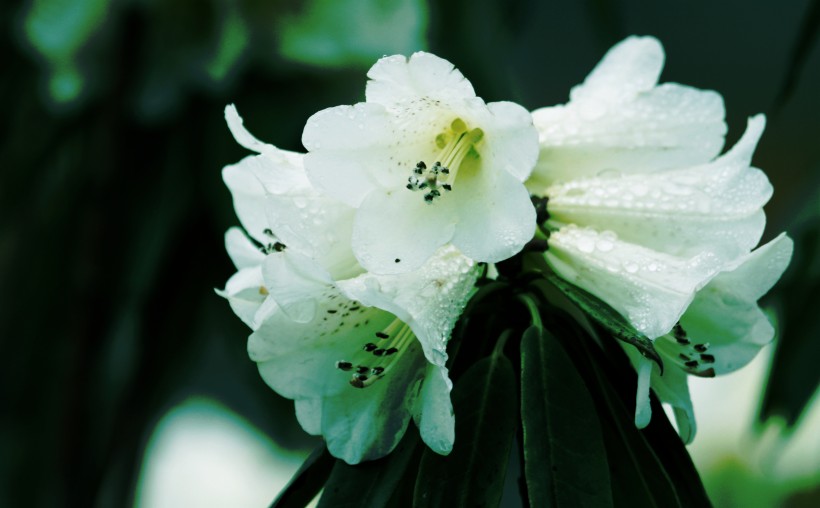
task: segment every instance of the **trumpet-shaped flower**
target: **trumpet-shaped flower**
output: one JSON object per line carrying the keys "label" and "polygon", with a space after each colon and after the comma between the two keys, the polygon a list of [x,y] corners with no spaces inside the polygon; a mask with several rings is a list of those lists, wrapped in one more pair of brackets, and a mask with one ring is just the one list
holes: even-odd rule
{"label": "trumpet-shaped flower", "polygon": [[696,294],[730,260],[749,252],[759,241],[766,220],[762,208],[773,191],[764,173],[749,164],[766,122],[760,115],[750,119],[745,134],[733,148],[719,157],[725,131],[723,101],[718,94],[675,84],[656,85],[664,61],[663,49],[656,39],[631,37],[613,47],[582,84],[573,89],[569,104],[533,111],[534,122],[540,134],[540,159],[527,184],[533,194],[547,198],[549,248],[545,258],[558,275],[598,296],[631,321],[635,328],[652,339],[670,332]]}
{"label": "trumpet-shaped flower", "polygon": [[732,372],[744,366],[752,360],[759,350],[773,339],[775,330],[756,302],[778,281],[789,263],[794,244],[784,233],[771,242],[733,261],[697,293],[693,301],[671,332],[657,339],[655,346],[663,361],[665,367],[662,374],[654,362],[640,355],[636,349],[626,346],[626,351],[639,374],[636,410],[636,425],[642,428],[650,422],[649,388],[653,389],[662,402],[672,405],[682,439],[688,443],[695,437],[696,425],[688,389],[687,376],[711,377]]}
{"label": "trumpet-shaped flower", "polygon": [[495,262],[516,254],[533,235],[536,217],[523,181],[529,176],[538,155],[537,135],[528,112],[512,102],[486,103],[476,96],[472,86],[452,64],[429,53],[418,52],[407,58],[399,55],[381,58],[369,71],[365,102],[350,106],[338,106],[318,112],[309,119],[303,133],[303,143],[309,152],[304,162],[308,176],[317,189],[357,209],[353,226],[352,249],[363,267],[376,273],[401,273],[417,269],[441,246],[450,243],[473,260]]}
{"label": "trumpet-shaped flower", "polygon": [[331,454],[353,464],[388,454],[402,437],[412,417],[425,443],[438,453],[449,453],[454,439],[454,420],[449,396],[451,385],[445,365],[447,339],[472,290],[478,272],[474,262],[449,245],[438,249],[418,270],[398,275],[377,275],[366,272],[355,260],[350,245],[354,208],[316,192],[305,176],[302,155],[282,151],[257,141],[245,130],[235,110],[230,106],[225,112],[232,132],[241,145],[259,153],[224,169],[223,176],[232,193],[237,214],[249,237],[236,228],[227,231],[226,247],[238,270],[222,292],[238,315],[253,329],[247,348],[265,382],[281,395],[294,400],[298,421],[307,432],[324,437]]}

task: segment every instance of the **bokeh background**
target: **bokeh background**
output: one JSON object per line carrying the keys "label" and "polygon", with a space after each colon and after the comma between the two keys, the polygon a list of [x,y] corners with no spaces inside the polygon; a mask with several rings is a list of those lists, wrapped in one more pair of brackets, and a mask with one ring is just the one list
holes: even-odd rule
{"label": "bokeh background", "polygon": [[321,108],[363,100],[366,69],[381,55],[428,49],[455,63],[485,100],[514,100],[531,109],[566,102],[571,85],[579,83],[612,44],[630,34],[653,34],[665,44],[668,63],[661,79],[721,91],[727,104],[730,145],[740,136],[748,116],[764,111],[770,120],[754,160],[774,182],[765,240],[786,229],[797,241],[797,251],[784,281],[763,301],[782,330],[778,341],[738,374],[693,385],[700,434],[690,449],[716,506],[820,506],[820,407],[816,395],[820,371],[820,0],[753,0],[665,2],[645,0],[520,1],[468,0],[32,0],[0,3],[1,102],[0,131],[0,506],[265,506],[315,443],[295,423],[291,404],[266,388],[245,353],[246,329],[215,292],[233,272],[223,247],[223,232],[237,222],[219,171],[245,155],[224,126],[223,107],[234,102],[255,136],[286,149],[301,150],[300,135],[306,119]]}

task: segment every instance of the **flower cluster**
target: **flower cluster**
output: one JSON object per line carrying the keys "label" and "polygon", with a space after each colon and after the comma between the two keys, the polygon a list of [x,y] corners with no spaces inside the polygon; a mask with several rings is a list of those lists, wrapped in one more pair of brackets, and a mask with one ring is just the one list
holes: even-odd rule
{"label": "flower cluster", "polygon": [[[437,453],[448,454],[455,440],[446,349],[451,332],[472,293],[483,264],[500,262],[519,253],[536,236],[546,240],[548,248],[539,254],[552,272],[603,300],[653,342],[669,367],[663,374],[631,347],[626,349],[639,374],[637,425],[648,424],[648,385],[676,409],[682,434],[687,441],[695,433],[685,374],[708,376],[731,371],[747,363],[775,332],[755,302],[779,277],[790,259],[791,241],[783,235],[754,251],[766,222],[762,208],[773,192],[765,175],[749,163],[764,126],[763,116],[751,118],[745,134],[732,149],[720,156],[725,130],[723,102],[718,94],[675,84],[656,85],[664,59],[661,45],[654,39],[632,37],[614,47],[581,86],[573,88],[569,104],[532,111],[509,102],[485,103],[454,65],[429,53],[381,58],[369,71],[365,103],[324,109],[308,119],[302,138],[307,154],[287,152],[253,138],[232,105],[226,109],[227,124],[239,144],[255,153],[223,170],[242,227],[227,231],[226,248],[238,271],[220,293],[252,331],[247,348],[267,385],[295,402],[297,419],[308,433],[323,435],[332,454],[350,463],[381,457],[393,450],[413,418],[425,443]],[[532,200],[547,204],[537,215]]]}

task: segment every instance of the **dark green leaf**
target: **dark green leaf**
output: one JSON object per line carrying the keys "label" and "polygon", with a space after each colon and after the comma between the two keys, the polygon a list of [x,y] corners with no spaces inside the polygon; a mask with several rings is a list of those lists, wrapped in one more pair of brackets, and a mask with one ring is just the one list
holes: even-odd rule
{"label": "dark green leaf", "polygon": [[[402,480],[406,478],[407,469],[418,449],[419,441],[418,431],[414,428],[410,428],[394,451],[384,458],[376,461],[367,462],[354,466],[349,465],[340,460],[336,462],[319,503],[319,507],[379,508],[388,505],[394,492]],[[413,475],[410,481],[415,480],[414,471]]]}
{"label": "dark green leaf", "polygon": [[813,0],[804,16],[802,26],[796,37],[789,64],[783,83],[774,104],[775,109],[781,109],[790,99],[799,79],[800,74],[805,67],[808,58],[820,34],[820,0]]}
{"label": "dark green leaf", "polygon": [[579,374],[561,346],[550,333],[533,326],[526,330],[522,338],[521,351],[522,356],[521,409],[524,441],[525,469],[530,506],[535,507],[602,507],[613,506],[607,457],[598,415],[588,390]]}
{"label": "dark green leaf", "polygon": [[682,442],[667,420],[664,413],[655,399],[652,421],[646,429],[640,430],[635,427],[634,421],[637,378],[624,353],[613,341],[604,342],[606,352],[575,323],[563,318],[556,325],[564,330],[558,337],[589,387],[601,420],[609,464],[613,496],[616,506],[655,506],[664,508],[678,506],[711,506],[699,476]]}
{"label": "dark green leaf", "polygon": [[452,397],[456,419],[456,437],[454,449],[448,457],[440,456],[426,448],[423,454],[414,495],[414,507],[460,507],[497,506],[501,498],[512,439],[517,421],[515,377],[510,361],[500,353],[495,353],[473,365],[460,378],[454,389]]}
{"label": "dark green leaf", "polygon": [[617,339],[633,346],[639,350],[643,356],[652,360],[656,363],[663,374],[663,361],[655,349],[652,341],[636,330],[626,319],[604,302],[595,296],[555,275],[549,275],[548,280],[558,288],[571,300],[597,322],[604,327]]}
{"label": "dark green leaf", "polygon": [[335,460],[328,452],[326,446],[322,444],[313,451],[294,475],[290,481],[273,502],[270,508],[301,508],[307,505],[319,492],[324,486],[331,472]]}

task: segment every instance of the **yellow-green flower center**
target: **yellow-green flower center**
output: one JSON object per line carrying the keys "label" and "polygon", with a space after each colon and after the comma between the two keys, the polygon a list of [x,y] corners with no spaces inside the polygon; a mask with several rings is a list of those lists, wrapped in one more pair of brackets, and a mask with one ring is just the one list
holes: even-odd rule
{"label": "yellow-green flower center", "polygon": [[445,193],[453,190],[455,180],[462,167],[480,158],[479,152],[475,149],[484,137],[483,130],[479,128],[469,129],[463,119],[457,118],[451,122],[448,129],[436,136],[435,141],[436,148],[440,151],[436,154],[437,160],[428,167],[425,161],[419,161],[414,168],[406,186],[410,191],[424,191],[424,201],[430,205]]}
{"label": "yellow-green flower center", "polygon": [[360,350],[356,352],[350,360],[341,360],[336,362],[336,369],[353,372],[349,382],[355,388],[366,388],[386,375],[408,349],[415,337],[409,326],[397,318],[392,321],[386,328],[375,333],[373,340],[364,344]]}

